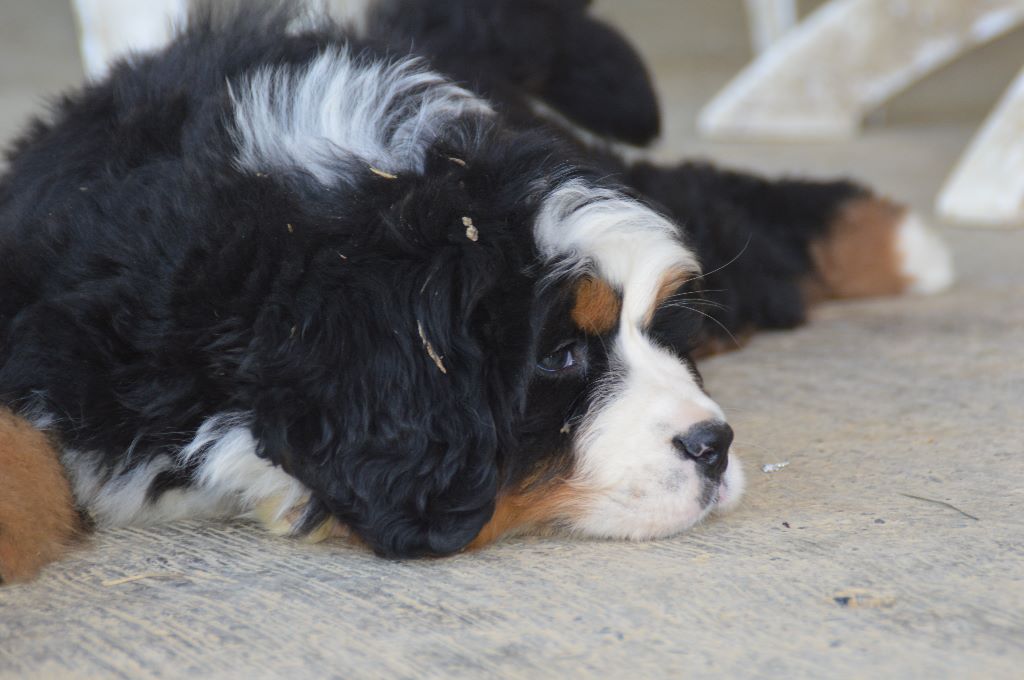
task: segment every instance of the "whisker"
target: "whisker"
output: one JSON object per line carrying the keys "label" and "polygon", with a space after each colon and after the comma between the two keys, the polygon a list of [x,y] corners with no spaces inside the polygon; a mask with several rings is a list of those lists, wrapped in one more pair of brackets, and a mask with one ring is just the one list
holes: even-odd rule
{"label": "whisker", "polygon": [[723,304],[717,301],[704,298],[690,298],[686,299],[682,298],[670,297],[663,302],[661,306],[666,306],[684,304]]}
{"label": "whisker", "polygon": [[688,300],[686,301],[670,301],[663,304],[662,307],[673,307],[687,309],[686,304],[702,305],[726,311],[730,311],[730,307],[718,302],[709,300]]}
{"label": "whisker", "polygon": [[710,315],[697,309],[687,307],[681,305],[681,308],[697,313],[716,323],[729,337],[733,342],[737,348],[741,347],[741,344],[729,330],[725,325]]}
{"label": "whisker", "polygon": [[708,300],[701,298],[697,298],[692,300],[676,300],[668,304],[680,305],[695,304],[700,304],[707,305],[711,307],[717,307],[720,309],[730,309],[729,305],[726,304],[717,300]]}
{"label": "whisker", "polygon": [[739,253],[730,260],[724,264],[709,272],[703,273],[689,279],[683,281],[680,285],[684,285],[689,282],[693,281],[697,279],[705,278],[722,270],[734,263],[743,255],[751,243],[752,237],[752,233],[749,234],[745,244]]}
{"label": "whisker", "polygon": [[728,292],[730,289],[701,289],[697,290],[682,292],[678,292],[674,293],[672,297],[679,297],[695,295],[702,295],[706,293],[717,292]]}

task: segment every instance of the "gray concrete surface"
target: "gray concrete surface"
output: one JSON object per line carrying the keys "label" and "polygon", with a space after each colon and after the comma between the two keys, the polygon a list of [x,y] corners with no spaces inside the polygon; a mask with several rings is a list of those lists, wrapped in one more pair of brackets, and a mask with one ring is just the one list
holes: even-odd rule
{"label": "gray concrete surface", "polygon": [[[952,292],[930,299],[890,299],[827,306],[803,330],[759,336],[746,350],[704,364],[708,386],[731,414],[751,481],[746,502],[736,512],[674,539],[640,544],[536,538],[509,540],[480,553],[436,561],[386,562],[340,543],[310,546],[271,537],[246,524],[189,524],[107,532],[32,584],[0,590],[0,678],[361,677],[823,677],[1020,678],[1024,665],[1024,232],[946,231],[956,250],[961,280]],[[744,167],[788,173],[854,174],[925,210],[976,121],[963,117],[951,82],[906,121],[879,123],[850,144],[805,147],[709,145],[691,139],[692,112],[742,58],[736,38],[722,39],[731,53],[715,60],[709,32],[728,34],[729,3],[606,0],[599,9],[623,22],[654,59],[665,96],[669,132],[657,155],[701,154]],[[60,0],[2,0],[0,7],[0,137],[7,139],[40,95],[79,78],[68,12]],[[791,462],[774,475],[760,472],[762,463]],[[968,91],[998,93],[999,83],[975,84]],[[857,588],[856,608],[836,601]]]}

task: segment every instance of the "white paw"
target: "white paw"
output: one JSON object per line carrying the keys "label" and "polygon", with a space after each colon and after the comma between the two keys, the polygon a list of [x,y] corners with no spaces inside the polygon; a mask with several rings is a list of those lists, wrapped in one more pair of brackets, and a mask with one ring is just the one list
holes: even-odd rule
{"label": "white paw", "polygon": [[939,235],[915,212],[908,212],[898,228],[896,248],[901,258],[901,272],[910,282],[906,292],[918,294],[933,294],[946,290],[954,281],[954,272],[951,251]]}

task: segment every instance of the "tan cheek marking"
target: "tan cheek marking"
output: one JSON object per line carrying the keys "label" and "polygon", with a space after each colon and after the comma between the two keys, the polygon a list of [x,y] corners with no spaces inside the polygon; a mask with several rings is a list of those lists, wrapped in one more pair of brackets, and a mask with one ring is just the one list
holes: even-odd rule
{"label": "tan cheek marking", "polygon": [[473,550],[485,547],[507,534],[540,528],[554,519],[567,517],[580,507],[585,499],[579,491],[574,489],[563,480],[559,479],[537,485],[531,485],[528,490],[509,493],[499,496],[493,516],[466,549]]}
{"label": "tan cheek marking", "polygon": [[901,259],[897,248],[898,228],[906,213],[906,209],[888,200],[872,197],[855,200],[843,208],[830,227],[827,236],[811,245],[811,253],[817,275],[805,285],[806,299],[811,303],[827,298],[852,298],[901,293],[911,282],[901,273]]}
{"label": "tan cheek marking", "polygon": [[577,284],[575,301],[571,314],[574,323],[585,332],[592,335],[598,335],[609,332],[617,325],[621,307],[621,302],[615,290],[605,281],[591,277],[585,277]]}
{"label": "tan cheek marking", "polygon": [[7,583],[32,579],[44,565],[59,558],[70,547],[81,528],[71,489],[55,448],[44,434],[7,410],[0,409],[0,577]]}

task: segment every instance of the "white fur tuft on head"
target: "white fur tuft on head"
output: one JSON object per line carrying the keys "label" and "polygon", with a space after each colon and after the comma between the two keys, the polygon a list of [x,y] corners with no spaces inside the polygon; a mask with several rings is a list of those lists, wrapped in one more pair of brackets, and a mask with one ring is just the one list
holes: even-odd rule
{"label": "white fur tuft on head", "polygon": [[411,57],[392,62],[354,54],[347,48],[331,47],[302,67],[278,66],[261,68],[228,85],[234,109],[233,137],[238,148],[236,162],[243,170],[257,171],[298,169],[311,175],[324,186],[355,181],[354,163],[376,168],[392,173],[421,172],[427,148],[447,131],[456,118],[473,113],[486,115],[493,113],[490,104],[427,68],[421,59]]}

